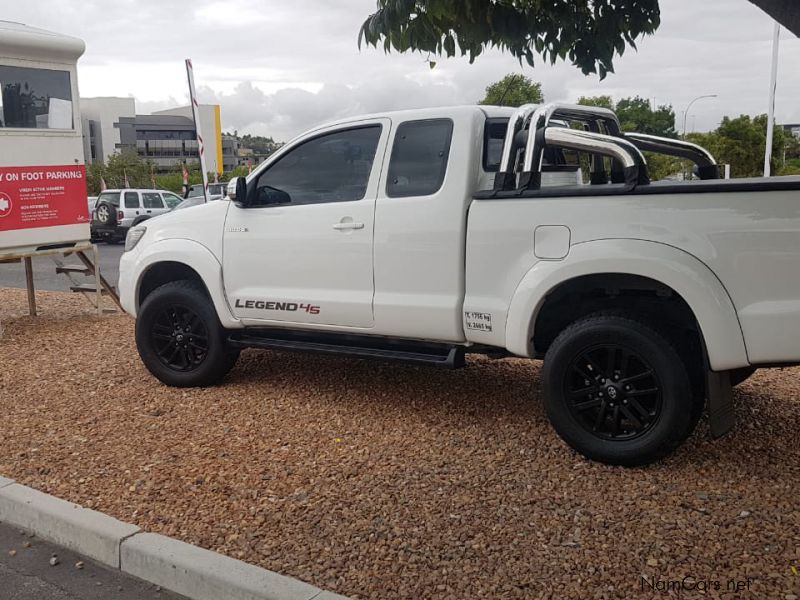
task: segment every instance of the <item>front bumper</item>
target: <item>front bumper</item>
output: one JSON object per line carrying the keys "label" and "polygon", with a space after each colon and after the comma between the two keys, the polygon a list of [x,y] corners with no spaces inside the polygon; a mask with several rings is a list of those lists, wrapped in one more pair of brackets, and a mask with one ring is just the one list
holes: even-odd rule
{"label": "front bumper", "polygon": [[136,316],[136,309],[137,283],[135,269],[136,256],[138,253],[136,247],[133,251],[123,253],[119,264],[119,273],[118,288],[121,304],[126,313],[134,317]]}

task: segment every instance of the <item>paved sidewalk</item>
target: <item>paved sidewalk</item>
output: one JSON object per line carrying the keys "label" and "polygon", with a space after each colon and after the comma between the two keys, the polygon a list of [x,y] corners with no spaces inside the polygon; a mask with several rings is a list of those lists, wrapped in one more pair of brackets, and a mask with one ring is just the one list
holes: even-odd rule
{"label": "paved sidewalk", "polygon": [[[180,600],[184,597],[160,589],[151,584],[100,565],[73,552],[63,549],[21,532],[17,528],[0,523],[0,597],[4,600],[106,600],[110,598],[117,600]],[[60,563],[51,567],[50,560],[55,553]],[[75,566],[79,561],[83,561],[83,568],[79,569]]]}

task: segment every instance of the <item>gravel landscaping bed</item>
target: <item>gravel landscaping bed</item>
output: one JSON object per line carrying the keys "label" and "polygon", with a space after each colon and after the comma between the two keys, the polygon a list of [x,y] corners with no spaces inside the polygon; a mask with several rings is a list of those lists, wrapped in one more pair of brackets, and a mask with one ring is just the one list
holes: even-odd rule
{"label": "gravel landscaping bed", "polygon": [[[125,316],[95,317],[82,297],[38,292],[40,319],[25,318],[25,290],[0,289],[0,316],[5,332],[0,341],[0,473],[21,483],[107,513],[151,531],[175,537],[353,597],[386,598],[781,598],[800,596],[800,576],[792,576],[791,565],[800,565],[800,369],[762,371],[735,391],[737,428],[725,439],[710,441],[705,423],[677,453],[661,464],[638,470],[607,467],[585,461],[560,441],[548,424],[538,395],[539,365],[529,361],[470,358],[467,370],[453,371],[287,353],[247,351],[222,387],[199,390],[167,389],[148,374],[136,354],[132,319]],[[657,586],[688,576],[711,584],[689,592],[661,592]],[[726,585],[750,577],[749,591],[731,594]]]}

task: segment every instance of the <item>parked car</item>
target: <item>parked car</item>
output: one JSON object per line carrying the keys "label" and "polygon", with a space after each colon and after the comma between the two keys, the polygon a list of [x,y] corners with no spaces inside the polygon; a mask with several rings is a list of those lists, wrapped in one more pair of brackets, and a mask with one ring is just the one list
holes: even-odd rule
{"label": "parked car", "polygon": [[[202,195],[198,196],[189,197],[185,199],[172,210],[179,210],[192,207],[201,205],[205,203],[205,200]],[[216,195],[209,197],[209,202],[214,201],[221,200],[222,196]]]}
{"label": "parked car", "polygon": [[96,204],[97,198],[96,196],[89,196],[88,199],[88,208],[89,214],[90,216],[93,212]]}
{"label": "parked car", "polygon": [[[225,198],[227,194],[227,182],[223,183],[209,183],[208,190],[209,199],[218,199]],[[190,186],[190,187],[186,198],[203,197],[203,184],[197,184]]]}
{"label": "parked car", "polygon": [[128,230],[133,226],[153,217],[166,213],[183,201],[179,196],[169,191],[150,189],[117,189],[102,191],[97,198],[95,208],[92,214],[91,230],[93,238],[99,239],[111,243],[115,243],[124,240]]}
{"label": "parked car", "polygon": [[[119,288],[124,309],[136,318],[136,342],[142,361],[154,376],[171,386],[207,386],[219,382],[236,362],[240,349],[250,347],[341,354],[457,368],[465,365],[464,353],[544,359],[541,375],[547,416],[564,441],[591,459],[629,466],[654,462],[672,451],[690,435],[707,407],[712,436],[724,435],[733,425],[732,386],[762,367],[800,363],[800,177],[721,180],[715,159],[703,148],[683,141],[621,132],[616,115],[607,109],[554,104],[513,109],[484,106],[424,109],[348,119],[314,129],[281,148],[249,176],[230,181],[228,202],[214,202],[131,228],[120,264]],[[642,149],[695,161],[701,181],[651,182]],[[580,164],[591,168],[584,178]]]}

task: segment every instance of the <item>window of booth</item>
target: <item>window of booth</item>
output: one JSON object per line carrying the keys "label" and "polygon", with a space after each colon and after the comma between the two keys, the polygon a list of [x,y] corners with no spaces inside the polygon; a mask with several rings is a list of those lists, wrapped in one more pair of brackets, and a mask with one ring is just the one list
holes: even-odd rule
{"label": "window of booth", "polygon": [[66,129],[73,129],[73,110],[70,76],[69,71],[0,65],[0,127],[7,128]]}

